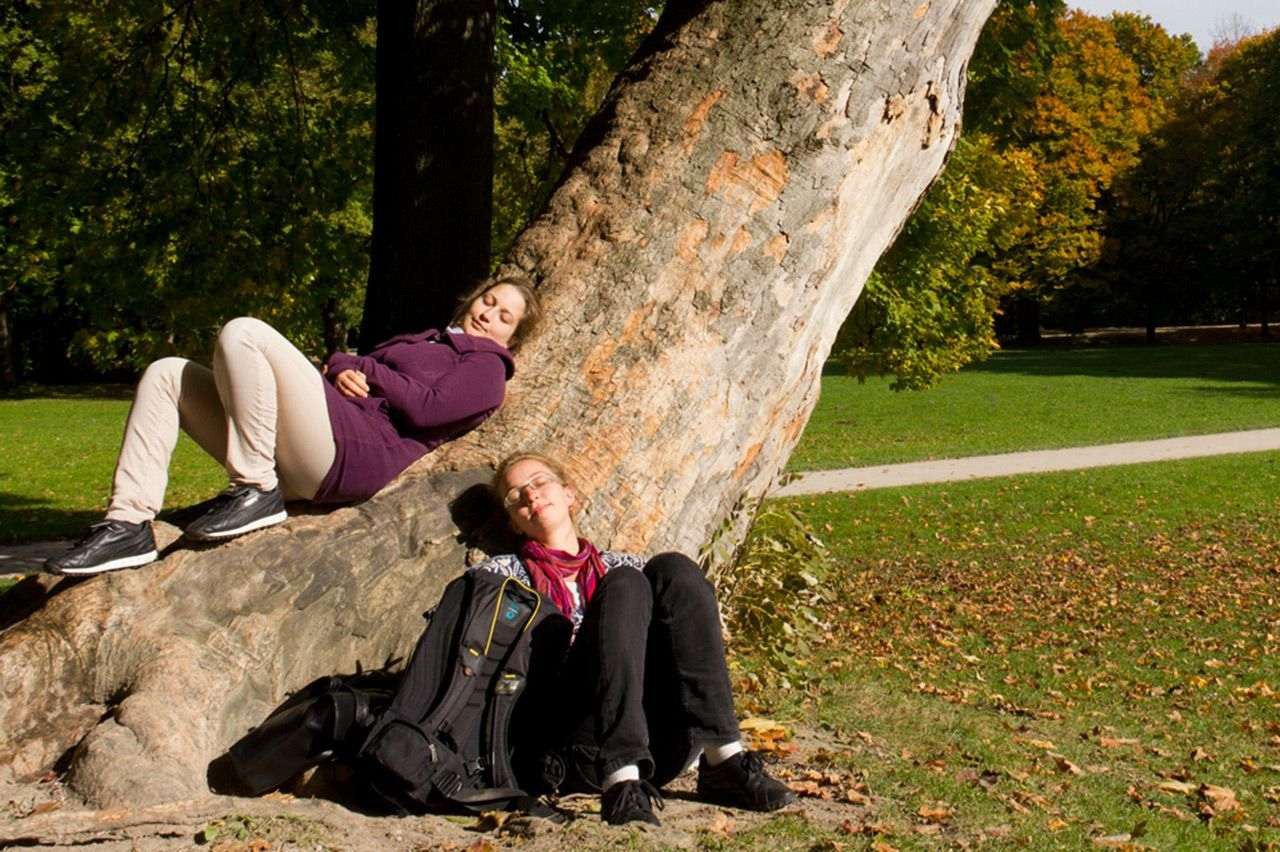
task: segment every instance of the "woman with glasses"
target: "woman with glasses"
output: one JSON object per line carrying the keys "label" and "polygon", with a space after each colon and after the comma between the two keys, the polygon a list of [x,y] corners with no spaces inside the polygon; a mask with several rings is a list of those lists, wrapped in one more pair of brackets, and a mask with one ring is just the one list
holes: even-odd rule
{"label": "woman with glasses", "polygon": [[759,756],[743,749],[734,709],[714,591],[696,565],[682,554],[664,553],[649,559],[597,548],[577,533],[574,521],[578,498],[561,465],[546,456],[521,452],[502,461],[492,482],[513,529],[524,537],[518,553],[492,558],[474,568],[509,576],[535,589],[571,620],[574,638],[557,672],[530,672],[531,690],[539,677],[538,692],[553,697],[554,706],[534,706],[520,722],[519,739],[537,738],[536,749],[550,753],[564,770],[566,788],[602,791],[602,818],[612,825],[636,822],[659,823],[652,806],[662,804],[659,788],[698,760],[698,798],[714,803],[763,811],[778,809],[796,800],[792,791],[768,775]]}

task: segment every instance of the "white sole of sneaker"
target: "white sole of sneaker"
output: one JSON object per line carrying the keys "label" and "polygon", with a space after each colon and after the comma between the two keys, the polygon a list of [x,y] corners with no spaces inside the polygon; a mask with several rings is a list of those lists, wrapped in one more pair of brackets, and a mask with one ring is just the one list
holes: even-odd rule
{"label": "white sole of sneaker", "polygon": [[286,520],[288,516],[286,511],[282,511],[275,514],[258,519],[230,530],[220,531],[215,533],[199,532],[186,532],[187,536],[199,541],[216,541],[242,535],[260,529],[278,524]]}
{"label": "white sole of sneaker", "polygon": [[74,568],[59,568],[55,570],[60,574],[72,576],[89,575],[143,566],[157,560],[158,552],[154,550],[147,553],[124,557],[91,566]]}

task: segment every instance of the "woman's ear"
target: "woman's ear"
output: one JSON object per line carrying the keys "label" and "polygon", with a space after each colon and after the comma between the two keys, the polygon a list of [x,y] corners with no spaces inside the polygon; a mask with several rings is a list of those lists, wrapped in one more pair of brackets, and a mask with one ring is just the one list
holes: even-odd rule
{"label": "woman's ear", "polygon": [[564,492],[565,490],[568,505],[571,510],[577,506],[578,501],[576,492],[572,486],[564,486]]}

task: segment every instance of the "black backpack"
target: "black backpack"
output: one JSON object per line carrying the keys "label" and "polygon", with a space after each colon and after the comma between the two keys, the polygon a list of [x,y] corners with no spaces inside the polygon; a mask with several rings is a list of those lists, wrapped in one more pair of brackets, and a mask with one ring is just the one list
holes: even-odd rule
{"label": "black backpack", "polygon": [[216,792],[258,795],[281,786],[307,769],[332,760],[353,759],[379,714],[391,703],[400,677],[388,671],[397,661],[389,661],[385,667],[369,672],[321,677],[294,693],[265,720],[238,741],[210,766],[210,783]]}
{"label": "black backpack", "polygon": [[375,721],[360,750],[361,768],[376,792],[396,806],[410,812],[422,812],[433,805],[454,804],[480,811],[515,805],[527,796],[513,771],[510,721],[526,690],[531,660],[547,660],[552,667],[568,646],[571,630],[569,620],[531,589],[514,579],[485,571],[468,571],[447,585],[390,704]]}

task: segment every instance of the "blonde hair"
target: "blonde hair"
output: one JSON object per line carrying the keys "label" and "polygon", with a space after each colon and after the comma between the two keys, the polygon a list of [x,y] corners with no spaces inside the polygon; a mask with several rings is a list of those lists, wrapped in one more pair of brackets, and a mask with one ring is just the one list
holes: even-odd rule
{"label": "blonde hair", "polygon": [[535,461],[547,468],[564,486],[573,487],[562,465],[548,456],[534,452],[518,452],[509,455],[500,462],[490,483],[490,490],[501,505],[507,489],[505,479],[507,472],[518,463],[524,461]]}
{"label": "blonde hair", "polygon": [[525,305],[523,316],[513,332],[507,348],[513,352],[517,350],[521,342],[536,328],[543,316],[542,306],[531,281],[526,277],[515,275],[506,275],[482,281],[461,297],[459,304],[451,320],[451,325],[461,325],[472,303],[490,290],[501,285],[507,285],[515,288],[520,293]]}

